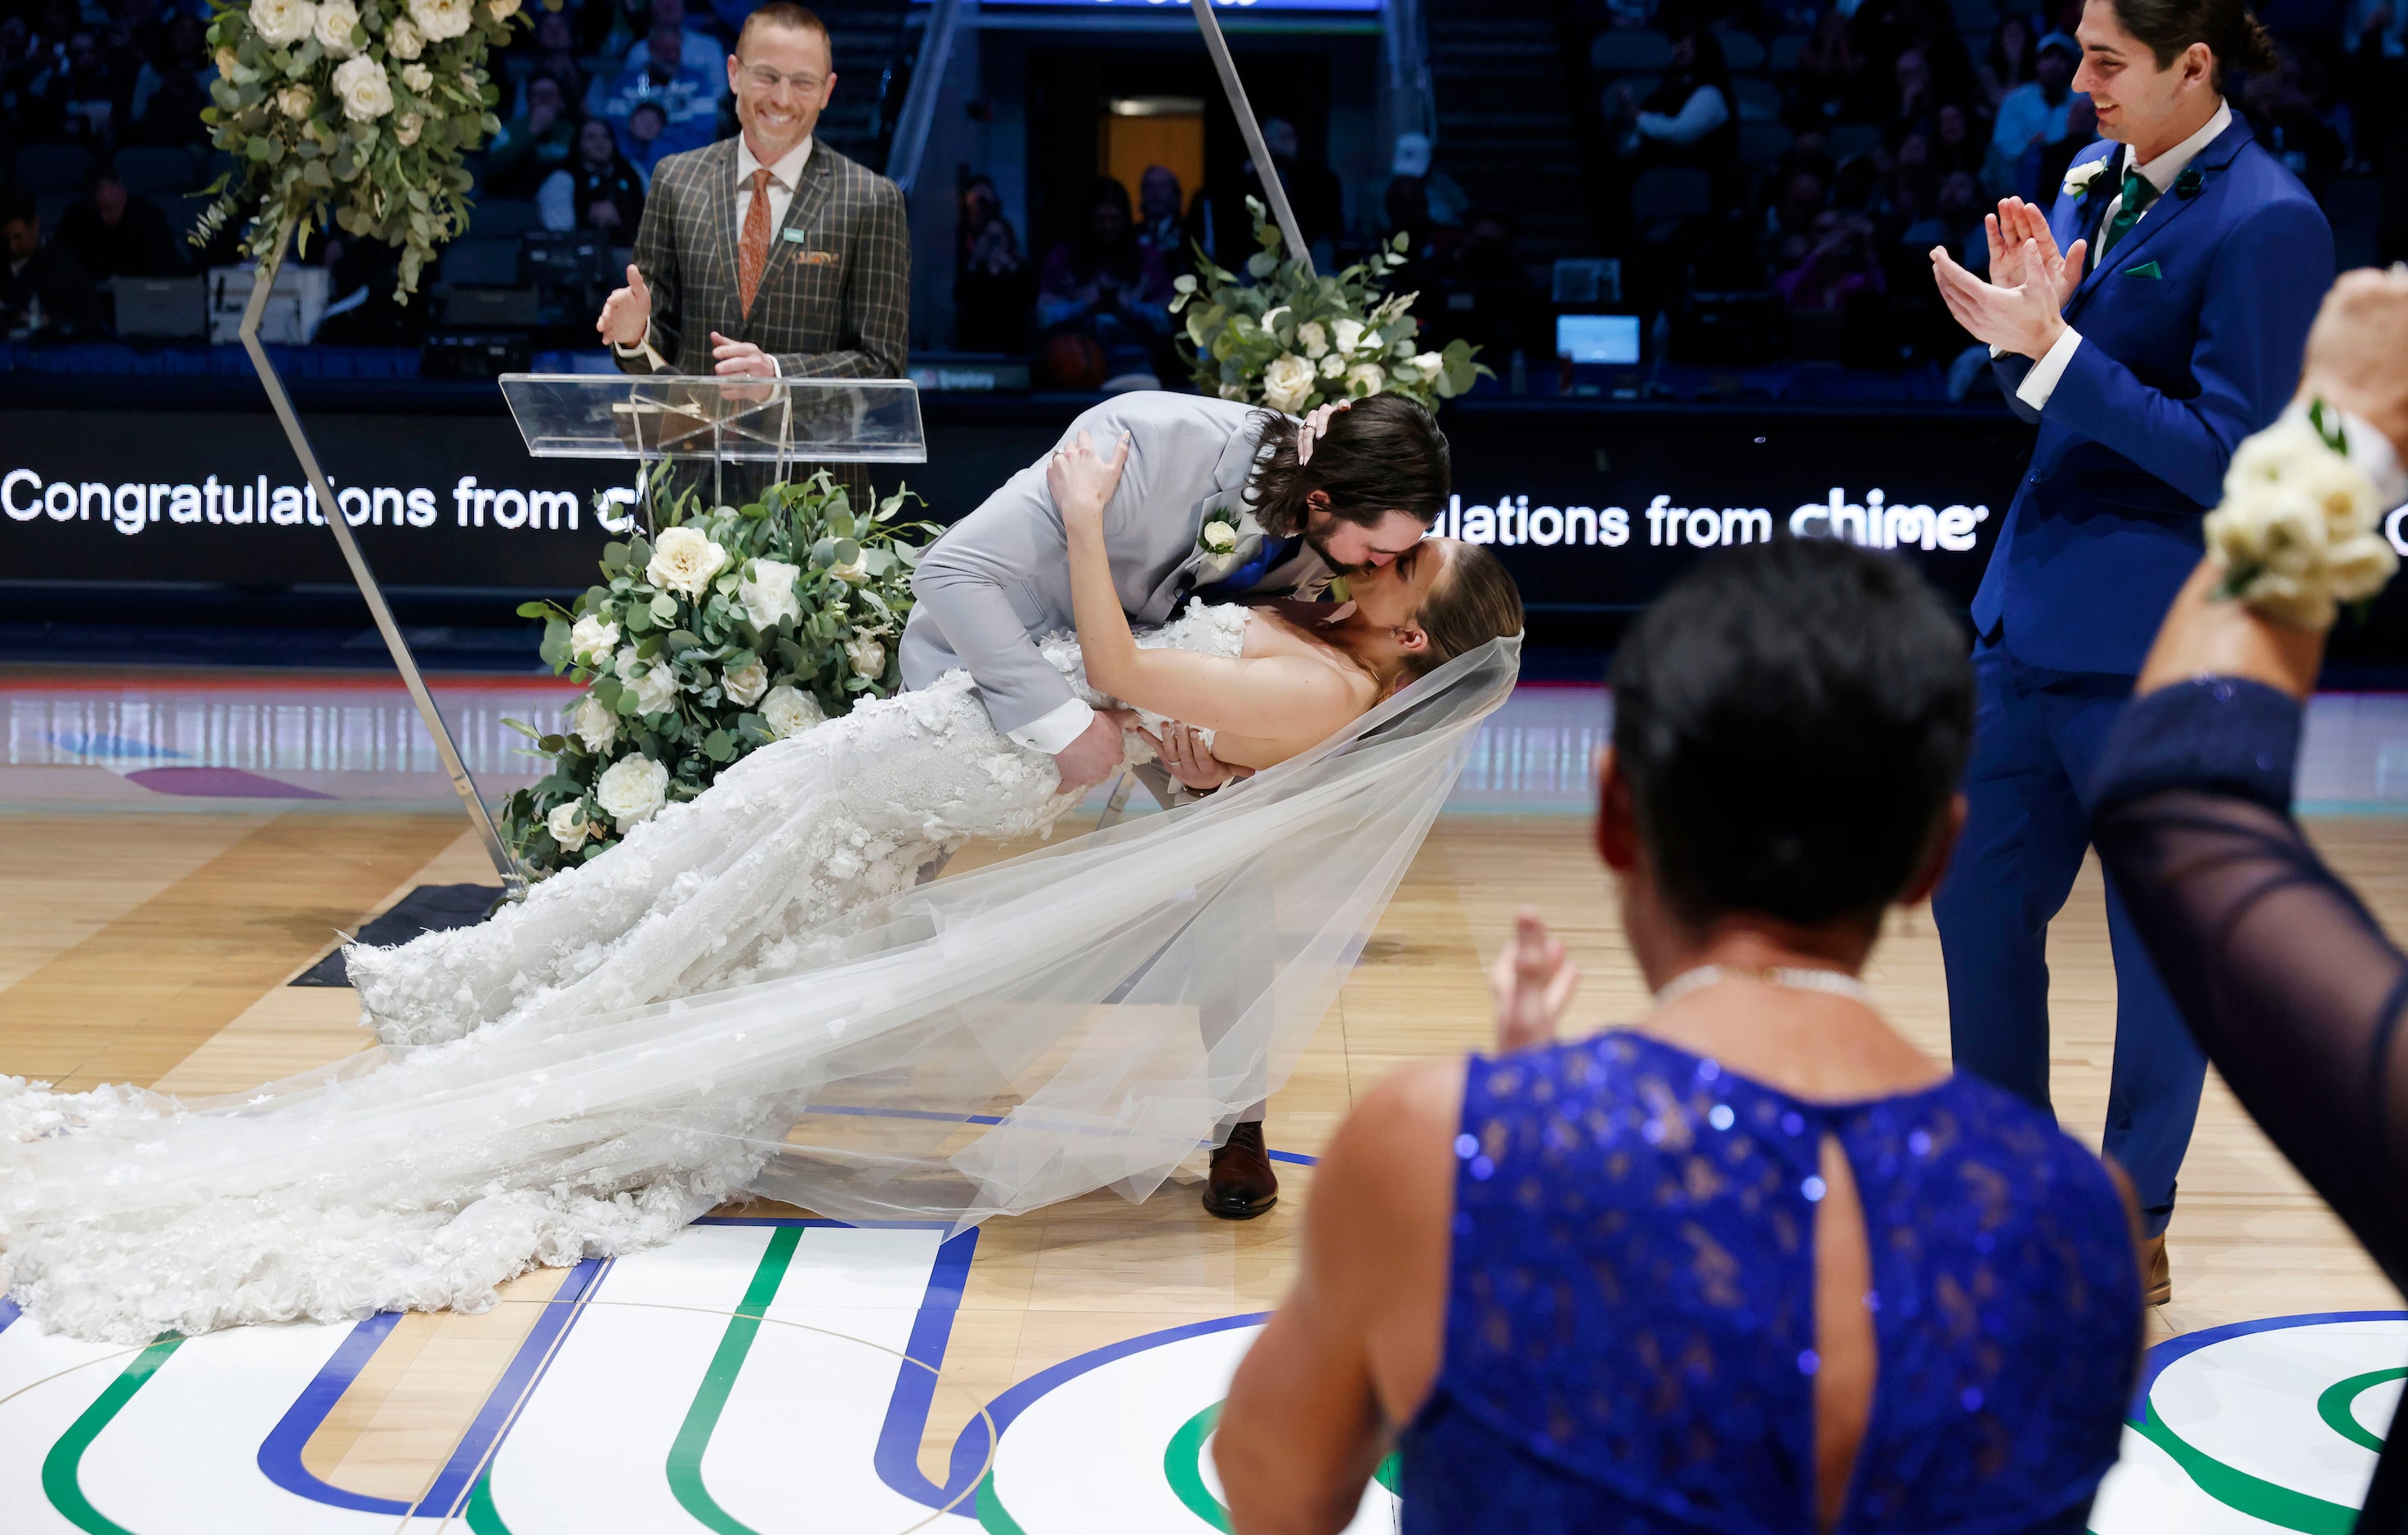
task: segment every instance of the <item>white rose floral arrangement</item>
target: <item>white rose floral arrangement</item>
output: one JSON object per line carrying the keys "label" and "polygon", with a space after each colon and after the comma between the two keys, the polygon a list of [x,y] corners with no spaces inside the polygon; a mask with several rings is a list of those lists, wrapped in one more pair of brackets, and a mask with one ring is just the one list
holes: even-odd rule
{"label": "white rose floral arrangement", "polygon": [[1297,415],[1326,404],[1385,393],[1403,394],[1428,407],[1469,391],[1475,378],[1492,371],[1475,360],[1478,349],[1457,337],[1441,350],[1423,351],[1417,339],[1421,323],[1409,312],[1417,294],[1385,292],[1390,280],[1406,263],[1407,236],[1334,276],[1308,275],[1304,261],[1281,255],[1283,237],[1257,199],[1247,199],[1260,250],[1247,260],[1245,280],[1212,264],[1198,248],[1196,275],[1178,278],[1171,308],[1185,315],[1181,345],[1199,392]]}
{"label": "white rose floral arrangement", "polygon": [[912,602],[908,581],[934,525],[898,520],[910,494],[900,490],[866,513],[855,511],[846,492],[823,473],[805,482],[773,486],[757,505],[704,509],[694,493],[652,496],[652,532],[605,546],[602,579],[569,609],[537,601],[519,612],[546,620],[543,658],[585,685],[555,732],[508,722],[534,739],[550,769],[541,780],[505,803],[502,834],[533,880],[598,854],[666,805],[696,796],[734,761],[900,687],[895,647]]}
{"label": "white rose floral arrangement", "polygon": [[2385,508],[2369,475],[2345,457],[2346,442],[2336,418],[2319,401],[2244,441],[2229,466],[2223,504],[2205,518],[2203,532],[2210,559],[2222,573],[2217,595],[2243,601],[2279,623],[2321,631],[2332,625],[2341,604],[2365,601],[2377,594],[2398,568],[2398,558],[2379,527]]}
{"label": "white rose floral arrangement", "polygon": [[209,189],[216,196],[194,237],[205,245],[233,220],[245,220],[243,250],[265,265],[279,258],[288,230],[306,246],[311,232],[338,226],[352,235],[378,238],[401,250],[398,298],[411,294],[438,246],[466,228],[471,177],[462,158],[499,131],[487,57],[526,22],[518,0],[217,0],[208,36],[219,70],[204,117],[216,146],[236,156],[236,166]]}

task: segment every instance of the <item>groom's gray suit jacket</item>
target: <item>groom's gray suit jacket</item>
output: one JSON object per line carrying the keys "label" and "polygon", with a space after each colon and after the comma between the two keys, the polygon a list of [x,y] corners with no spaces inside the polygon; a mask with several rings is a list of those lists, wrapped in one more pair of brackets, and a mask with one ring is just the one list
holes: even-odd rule
{"label": "groom's gray suit jacket", "polygon": [[[924,688],[955,667],[968,668],[997,729],[1010,735],[1075,700],[1069,683],[1039,654],[1038,638],[1074,627],[1064,524],[1046,483],[1046,458],[1013,477],[929,548],[912,580],[916,601],[902,638],[899,660],[906,688]],[[1079,415],[1061,438],[1066,447],[1086,431],[1098,452],[1109,456],[1124,430],[1132,439],[1123,477],[1105,512],[1106,548],[1123,607],[1135,624],[1162,624],[1197,581],[1199,528],[1210,509],[1237,509],[1258,446],[1255,408],[1194,395],[1142,391],[1115,397]]]}

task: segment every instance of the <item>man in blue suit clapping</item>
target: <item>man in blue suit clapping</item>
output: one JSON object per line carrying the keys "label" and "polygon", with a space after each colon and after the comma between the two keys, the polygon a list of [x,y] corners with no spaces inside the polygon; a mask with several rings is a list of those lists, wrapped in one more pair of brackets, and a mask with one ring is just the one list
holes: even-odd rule
{"label": "man in blue suit clapping", "polygon": [[[2330,230],[2309,193],[2263,149],[2224,98],[2224,69],[2271,67],[2270,42],[2242,0],[2088,0],[2077,36],[2085,54],[2072,89],[2090,94],[2106,141],[2076,156],[2050,214],[2011,198],[1989,222],[1989,281],[1933,250],[1939,290],[1963,326],[1990,348],[2015,411],[2041,425],[2034,452],[1972,606],[1979,698],[1967,830],[1934,909],[1943,943],[1956,1064],[2043,1105],[2049,1098],[2046,926],[2065,900],[2083,860],[2091,770],[2165,610],[2201,553],[2200,524],[2239,442],[2273,421],[2295,388],[2310,323],[2334,272]],[[2117,979],[2117,1028],[2103,1150],[2129,1172],[2145,1216],[2145,1285],[2152,1304],[2172,1294],[2163,1238],[2202,1086],[2204,1064],[2143,952],[2111,881],[2106,905]]]}

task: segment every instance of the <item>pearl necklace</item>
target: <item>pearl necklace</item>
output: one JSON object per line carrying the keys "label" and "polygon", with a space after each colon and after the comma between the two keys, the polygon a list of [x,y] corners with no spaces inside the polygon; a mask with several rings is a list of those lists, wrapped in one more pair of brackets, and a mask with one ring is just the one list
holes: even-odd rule
{"label": "pearl necklace", "polygon": [[1754,979],[1767,984],[1841,997],[1859,1002],[1869,1008],[1875,1007],[1871,991],[1855,978],[1834,970],[1797,967],[1769,967],[1754,969],[1709,964],[1681,973],[1657,991],[1653,998],[1658,1011],[1697,991],[1731,980]]}

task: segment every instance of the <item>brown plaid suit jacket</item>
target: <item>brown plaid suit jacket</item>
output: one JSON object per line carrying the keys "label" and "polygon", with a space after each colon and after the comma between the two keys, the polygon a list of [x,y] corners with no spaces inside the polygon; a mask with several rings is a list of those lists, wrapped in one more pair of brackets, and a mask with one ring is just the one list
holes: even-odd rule
{"label": "brown plaid suit jacket", "polygon": [[[897,186],[821,142],[814,143],[778,232],[749,317],[741,308],[738,283],[737,138],[726,138],[699,150],[666,156],[657,164],[635,247],[635,261],[652,293],[651,345],[678,375],[712,375],[711,332],[756,344],[774,356],[782,377],[903,378],[907,364],[910,250],[904,203]],[[730,466],[726,484],[732,499],[748,499],[768,482],[767,466]],[[866,490],[858,466],[831,466],[858,498]],[[623,371],[652,372],[648,358],[623,356],[612,351]]]}

